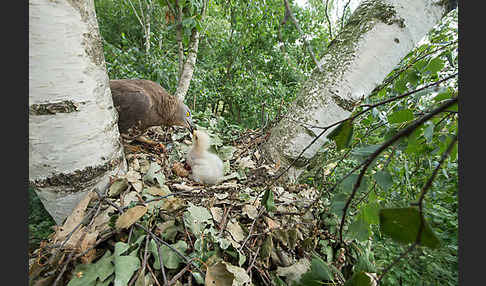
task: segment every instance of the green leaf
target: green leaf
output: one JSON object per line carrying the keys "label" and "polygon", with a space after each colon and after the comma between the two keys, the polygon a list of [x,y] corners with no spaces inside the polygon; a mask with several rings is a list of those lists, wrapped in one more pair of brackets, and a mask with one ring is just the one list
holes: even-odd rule
{"label": "green leaf", "polygon": [[328,138],[335,141],[338,150],[344,149],[344,148],[348,147],[352,137],[353,133],[353,125],[351,120],[347,120],[343,122],[331,132],[328,136]]}
{"label": "green leaf", "polygon": [[[380,222],[380,230],[385,234],[389,236],[395,241],[406,244],[415,242],[417,237],[421,219],[420,214],[417,208],[410,207],[408,208],[393,208],[381,209],[379,214]],[[440,247],[440,241],[424,218],[424,226],[421,234],[420,243],[422,245],[434,249]]]}
{"label": "green leaf", "polygon": [[408,154],[416,154],[422,152],[424,149],[424,144],[421,143],[420,137],[423,131],[423,126],[421,126],[413,131],[408,137],[408,142],[407,147],[405,151]]}
{"label": "green leaf", "polygon": [[[170,269],[177,269],[182,261],[182,258],[173,250],[169,247],[165,245],[160,245],[160,251],[162,258],[163,263],[165,268]],[[161,268],[158,249],[157,244],[154,240],[151,240],[149,244],[150,244],[149,249],[154,257],[154,262],[153,267],[158,270],[162,269]],[[179,241],[176,243],[170,245],[174,248],[177,249],[180,253],[184,253],[187,249],[187,243],[183,241]]]}
{"label": "green leaf", "polygon": [[446,111],[451,111],[458,112],[458,104],[456,103],[446,109]]}
{"label": "green leaf", "polygon": [[367,157],[372,154],[378,149],[382,146],[379,144],[374,144],[376,145],[371,145],[365,146],[358,148],[354,149],[351,153],[351,155],[355,156],[360,158]]}
{"label": "green leaf", "polygon": [[434,128],[434,124],[432,122],[428,122],[427,125],[427,126],[424,131],[424,136],[429,144],[430,143],[431,143],[433,135]]}
{"label": "green leaf", "polygon": [[235,153],[236,148],[232,146],[221,146],[223,147],[219,148],[218,153],[219,156],[222,161],[230,160],[232,158],[234,151]]}
{"label": "green leaf", "polygon": [[113,274],[115,269],[114,270],[113,260],[114,262],[114,257],[108,249],[103,256],[103,257],[99,259],[96,263],[96,268],[97,274],[100,280],[103,281]]}
{"label": "green leaf", "polygon": [[189,202],[189,206],[183,215],[183,219],[184,223],[190,230],[194,235],[199,236],[204,228],[208,225],[212,225],[212,216],[206,208],[202,207],[195,206]]}
{"label": "green leaf", "polygon": [[[338,187],[342,192],[351,193],[356,183],[359,176],[358,174],[351,174],[340,183]],[[358,192],[362,192],[366,190],[368,186],[368,181],[367,177],[363,177],[361,181],[360,185],[357,191]]]}
{"label": "green leaf", "polygon": [[417,84],[420,79],[420,77],[417,71],[412,69],[407,74],[407,78],[410,84],[415,85],[413,86],[417,85]]}
{"label": "green leaf", "polygon": [[393,187],[393,179],[389,172],[385,171],[377,171],[373,176],[377,184],[385,191],[387,191],[392,185]]}
{"label": "green leaf", "polygon": [[374,202],[370,202],[361,209],[361,214],[364,220],[367,224],[379,224],[379,207],[378,203]]}
{"label": "green leaf", "polygon": [[140,261],[138,257],[129,255],[121,255],[129,249],[129,245],[125,243],[121,242],[117,242],[115,245],[114,263],[115,265],[115,275],[114,286],[123,286],[127,285],[130,279],[135,271],[140,268]]}
{"label": "green leaf", "polygon": [[413,112],[409,109],[402,109],[404,110],[399,110],[387,116],[388,120],[388,122],[392,124],[395,123],[400,123],[413,120],[414,118]]}
{"label": "green leaf", "polygon": [[433,100],[436,102],[439,102],[443,100],[450,99],[452,96],[452,92],[451,92],[448,90],[444,91],[446,92],[442,92],[436,95]]}
{"label": "green leaf", "polygon": [[352,276],[349,280],[348,279],[344,285],[345,286],[371,286],[375,284],[372,284],[372,278],[364,273],[366,272],[360,271],[362,272],[354,273]]}
{"label": "green leaf", "polygon": [[437,57],[437,58],[432,59],[429,63],[426,68],[426,70],[433,74],[437,73],[438,72],[444,68],[444,62],[441,58]]}
{"label": "green leaf", "polygon": [[[76,267],[73,271],[73,277],[67,285],[71,286],[82,285],[96,285],[100,284],[100,282],[105,280],[114,273],[113,256],[111,252],[108,249],[103,256],[96,263],[86,264],[81,264]],[[98,278],[98,283],[96,282]]]}
{"label": "green leaf", "polygon": [[155,162],[151,162],[150,166],[142,180],[145,182],[149,182],[155,184],[155,179],[162,186],[165,182],[165,177],[163,173],[159,172],[162,168],[156,163]]}
{"label": "green leaf", "polygon": [[267,189],[264,194],[263,198],[262,199],[262,203],[265,207],[268,212],[271,212],[275,210],[276,209],[274,199],[274,194],[272,190],[268,189]]}
{"label": "green leaf", "polygon": [[330,211],[335,214],[339,216],[342,216],[344,207],[348,199],[348,197],[349,195],[343,193],[339,193],[333,196],[331,203],[330,210]]}
{"label": "green leaf", "polygon": [[73,271],[73,278],[69,281],[68,286],[89,286],[93,286],[96,284],[96,280],[98,276],[96,270],[96,265],[94,264],[80,264],[76,266],[76,267]]}
{"label": "green leaf", "polygon": [[315,255],[314,256],[311,261],[311,268],[310,272],[311,272],[313,278],[318,280],[325,281],[333,281],[332,277],[331,272],[327,264],[319,257]]}
{"label": "green leaf", "polygon": [[360,241],[366,241],[369,237],[371,233],[369,226],[369,224],[364,220],[362,216],[358,215],[353,223],[348,227],[348,231],[353,236],[351,237],[355,238]]}

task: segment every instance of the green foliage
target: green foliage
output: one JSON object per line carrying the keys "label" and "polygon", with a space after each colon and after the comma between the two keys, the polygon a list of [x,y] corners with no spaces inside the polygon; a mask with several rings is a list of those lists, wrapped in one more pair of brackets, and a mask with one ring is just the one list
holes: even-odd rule
{"label": "green foliage", "polygon": [[[380,210],[379,216],[380,220],[380,228],[382,233],[388,235],[393,239],[398,242],[406,244],[415,242],[420,228],[421,219],[420,214],[417,208],[388,208]],[[420,244],[434,249],[440,246],[440,242],[436,235],[433,232],[428,223],[424,220],[420,240]]]}
{"label": "green foliage", "polygon": [[322,281],[333,281],[332,272],[328,265],[318,256],[314,256],[311,261],[311,266],[309,271],[302,275],[301,280],[296,283],[292,286],[309,285],[313,285],[317,286],[322,285]]}
{"label": "green foliage", "polygon": [[40,242],[48,237],[53,231],[52,226],[54,226],[55,222],[50,215],[45,209],[42,203],[33,188],[28,188],[28,199],[29,203],[28,208],[29,215],[28,216],[29,242],[29,249],[34,249],[38,247]]}

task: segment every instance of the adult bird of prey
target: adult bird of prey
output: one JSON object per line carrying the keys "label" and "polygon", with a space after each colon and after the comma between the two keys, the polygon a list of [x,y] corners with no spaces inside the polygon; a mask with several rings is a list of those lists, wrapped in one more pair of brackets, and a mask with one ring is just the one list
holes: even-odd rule
{"label": "adult bird of prey", "polygon": [[194,130],[190,109],[178,98],[170,94],[160,85],[150,80],[134,79],[118,79],[109,81],[114,105],[118,113],[118,125],[120,134],[125,137],[131,137],[127,134],[138,134],[135,138],[139,141],[151,144],[156,143],[141,136],[149,126],[182,126],[188,128],[192,133]]}

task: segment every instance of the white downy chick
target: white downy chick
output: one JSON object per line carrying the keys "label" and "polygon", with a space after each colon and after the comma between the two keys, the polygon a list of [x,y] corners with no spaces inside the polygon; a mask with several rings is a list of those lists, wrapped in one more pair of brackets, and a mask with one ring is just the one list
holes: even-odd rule
{"label": "white downy chick", "polygon": [[186,161],[192,170],[192,179],[197,182],[210,185],[219,183],[219,182],[223,176],[223,162],[217,155],[209,152],[208,150],[210,146],[209,138],[208,134],[201,130],[195,130],[193,133],[193,145],[187,156]]}

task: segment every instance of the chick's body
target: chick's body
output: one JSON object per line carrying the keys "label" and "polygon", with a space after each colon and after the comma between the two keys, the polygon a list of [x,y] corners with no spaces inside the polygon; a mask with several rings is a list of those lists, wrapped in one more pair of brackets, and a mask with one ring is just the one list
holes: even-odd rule
{"label": "chick's body", "polygon": [[210,145],[209,140],[209,136],[204,132],[200,130],[196,130],[193,134],[193,145],[187,156],[186,161],[192,170],[192,179],[197,182],[205,184],[217,184],[223,176],[223,163],[218,156],[208,151]]}

